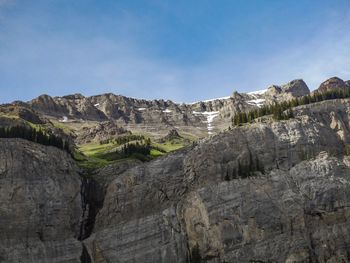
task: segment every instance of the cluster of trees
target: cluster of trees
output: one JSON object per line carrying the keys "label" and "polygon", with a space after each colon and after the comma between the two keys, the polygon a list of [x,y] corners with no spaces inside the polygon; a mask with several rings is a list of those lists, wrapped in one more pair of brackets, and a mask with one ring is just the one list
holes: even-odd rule
{"label": "cluster of trees", "polygon": [[127,135],[126,135],[115,138],[112,138],[100,141],[101,146],[103,144],[114,143],[118,145],[120,145],[133,141],[140,141],[145,139],[146,138],[142,135],[138,135],[131,134]]}
{"label": "cluster of trees", "polygon": [[253,121],[255,119],[264,116],[273,114],[272,115],[274,120],[286,120],[294,117],[291,109],[292,107],[289,103],[291,102],[283,102],[281,103],[276,103],[272,105],[267,105],[255,110],[247,112],[241,112],[237,114],[233,117],[232,122],[234,126],[238,126],[244,123],[248,123]]}
{"label": "cluster of trees", "polygon": [[24,139],[44,145],[49,146],[53,146],[66,151],[70,153],[70,146],[68,141],[64,141],[61,137],[55,136],[54,134],[50,134],[46,133],[41,130],[38,130],[29,126],[14,126],[12,127],[0,127],[0,138],[20,138]]}
{"label": "cluster of trees", "polygon": [[334,89],[322,93],[316,92],[312,95],[304,96],[300,98],[296,98],[292,100],[279,103],[276,103],[272,105],[267,105],[255,110],[248,112],[242,112],[237,114],[233,117],[232,122],[234,126],[238,126],[244,123],[248,123],[252,121],[257,118],[268,115],[272,115],[274,120],[284,120],[294,118],[292,108],[298,106],[328,100],[346,98],[350,98],[350,89]]}
{"label": "cluster of trees", "polygon": [[138,155],[146,156],[150,155],[151,147],[150,141],[146,140],[145,142],[138,143],[140,142],[132,143],[128,143],[124,144],[120,151],[119,149],[119,154],[120,154],[125,158],[133,156],[140,156]]}

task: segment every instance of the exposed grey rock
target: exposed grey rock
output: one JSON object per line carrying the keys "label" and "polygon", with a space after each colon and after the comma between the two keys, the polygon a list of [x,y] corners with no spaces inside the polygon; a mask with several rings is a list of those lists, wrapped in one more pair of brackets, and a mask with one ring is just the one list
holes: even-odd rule
{"label": "exposed grey rock", "polygon": [[[350,157],[346,155],[350,141],[350,99],[339,99],[300,106],[292,110],[295,118],[284,121],[274,122],[266,118],[257,119],[255,123],[244,125],[202,140],[181,150],[144,164],[137,161],[118,162],[100,169],[81,182],[78,173],[78,169],[68,154],[60,150],[17,139],[0,139],[0,262],[191,262],[196,255],[206,262],[350,262]],[[159,122],[153,129],[160,129],[159,119],[167,132],[178,123],[184,126],[203,122],[206,116],[197,116],[193,111],[220,111],[216,124],[225,123],[232,112],[257,108],[248,101],[264,99],[267,103],[301,95],[309,91],[300,79],[283,86],[276,86],[264,94],[244,94],[234,93],[230,98],[185,105],[179,105],[165,100],[149,101],[139,100],[108,94],[86,98],[78,94],[57,98],[43,97],[33,103],[45,113],[58,110],[59,114],[68,113],[77,118],[89,115],[98,120],[100,114],[118,123],[124,122],[125,127],[144,127]],[[46,100],[46,109],[38,107]]]}
{"label": "exposed grey rock", "polygon": [[337,77],[333,77],[329,79],[320,84],[319,88],[315,91],[321,92],[325,92],[334,89],[340,89],[349,88],[349,87],[346,82],[345,82],[341,79]]}
{"label": "exposed grey rock", "polygon": [[[24,121],[28,121],[34,124],[43,124],[47,122],[47,120],[42,116],[38,113],[31,109],[30,106],[25,103],[16,102],[12,104],[6,104],[0,105],[0,116],[4,119],[7,115],[8,121],[8,122],[12,122],[12,124],[18,123],[16,124],[18,124]],[[11,116],[15,116],[19,117],[18,119],[14,118],[11,118]],[[6,126],[13,126],[10,124],[8,125],[3,125]],[[2,125],[1,123],[0,121],[0,125]]]}
{"label": "exposed grey rock", "polygon": [[309,88],[308,87],[305,82],[301,79],[297,79],[289,82],[288,83],[281,86],[274,85],[270,86],[265,94],[265,99],[267,99],[270,103],[276,101],[276,100],[280,102],[283,101],[290,100],[294,98],[301,97],[309,94],[310,92]]}
{"label": "exposed grey rock", "polygon": [[322,153],[314,159],[301,162],[287,171],[279,169],[274,169],[267,175],[248,179],[223,182],[199,189],[195,194],[184,201],[183,213],[190,245],[199,244],[202,257],[206,257],[210,262],[348,262],[348,247],[350,243],[349,230],[349,204],[350,200],[349,196],[350,170],[341,160]]}
{"label": "exposed grey rock", "polygon": [[267,91],[266,94],[267,95],[274,97],[275,97],[280,94],[282,93],[282,88],[280,86],[274,85],[270,85],[272,86],[269,86]]}
{"label": "exposed grey rock", "polygon": [[168,134],[159,140],[160,143],[169,142],[181,142],[181,141],[188,144],[189,142],[189,141],[185,139],[180,135],[176,129],[173,129],[169,130]]}
{"label": "exposed grey rock", "polygon": [[282,88],[283,92],[290,93],[291,93],[293,97],[299,97],[307,95],[311,92],[305,82],[301,79],[295,79],[297,80],[293,80],[286,84],[282,85]]}
{"label": "exposed grey rock", "polygon": [[0,231],[1,235],[0,242],[0,262],[79,262],[82,251],[81,243],[77,239],[79,232],[81,211],[80,186],[80,179],[76,165],[66,152],[61,151],[53,147],[47,147],[20,139],[0,139]]}
{"label": "exposed grey rock", "polygon": [[[212,262],[348,262],[350,239],[350,158],[343,156],[345,143],[349,133],[349,100],[337,100],[299,107],[295,110],[296,118],[286,121],[248,125],[220,134],[179,152],[130,169],[119,175],[108,186],[102,209],[98,213],[93,234],[84,242],[92,262],[186,262],[196,248],[204,261]],[[246,169],[257,172],[247,178]]]}
{"label": "exposed grey rock", "polygon": [[[229,97],[215,99],[211,100],[201,101],[189,104],[179,104],[169,100],[148,100],[131,98],[110,93],[88,97],[79,94],[75,94],[62,97],[51,97],[47,95],[43,95],[29,102],[29,106],[50,118],[61,119],[67,117],[69,121],[74,122],[96,121],[101,122],[108,120],[125,129],[135,133],[146,132],[152,134],[155,138],[159,139],[165,136],[168,131],[175,128],[180,132],[189,133],[197,138],[202,138],[208,136],[208,122],[206,113],[211,112],[218,112],[219,114],[212,120],[211,125],[210,134],[219,132],[226,129],[231,123],[231,119],[237,112],[248,111],[260,107],[264,104],[269,104],[279,101],[283,101],[309,94],[309,89],[303,80],[298,79],[281,86],[271,86],[265,94],[247,94],[235,92]],[[81,141],[78,133],[77,140],[78,144]],[[94,137],[92,132],[90,137]]]}
{"label": "exposed grey rock", "polygon": [[99,122],[96,126],[92,127],[91,128],[87,127],[82,128],[78,135],[77,134],[76,142],[80,144],[88,143],[94,141],[98,142],[104,140],[117,137],[120,135],[126,134],[130,133],[130,132],[123,128],[119,126],[113,121],[108,121],[106,122]]}
{"label": "exposed grey rock", "polygon": [[89,99],[86,98],[80,94],[75,94],[62,97],[57,97],[53,98],[48,95],[42,95],[37,98],[30,101],[29,104],[34,109],[44,114],[55,117],[60,118],[64,117],[91,120],[95,120],[102,121],[107,119],[107,117],[91,103]]}
{"label": "exposed grey rock", "polygon": [[134,167],[120,175],[108,185],[103,207],[97,216],[93,235],[84,242],[93,262],[119,261],[124,262],[185,262],[187,255],[187,247],[186,238],[181,231],[181,227],[176,214],[176,207],[173,201],[182,195],[186,191],[181,186],[185,187],[182,177],[182,164],[186,151],[181,151],[176,154],[172,154],[145,165]]}

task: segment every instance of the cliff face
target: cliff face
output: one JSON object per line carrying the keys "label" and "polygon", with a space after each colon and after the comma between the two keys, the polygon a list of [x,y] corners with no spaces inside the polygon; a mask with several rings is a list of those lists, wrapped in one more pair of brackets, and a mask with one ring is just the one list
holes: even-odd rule
{"label": "cliff face", "polygon": [[0,261],[7,262],[198,262],[293,262],[350,262],[350,157],[344,154],[349,152],[350,128],[350,99],[326,101],[294,108],[294,118],[287,121],[271,122],[259,122],[239,127],[203,140],[186,148],[147,163],[131,162],[113,164],[97,171],[82,183],[73,160],[63,151],[21,140],[11,139],[0,139]]}
{"label": "cliff face", "polygon": [[350,159],[343,156],[346,139],[349,134],[349,100],[340,100],[300,107],[296,111],[297,118],[287,121],[268,123],[260,123],[235,129],[204,141],[195,146],[142,165],[130,169],[119,175],[108,185],[102,208],[97,215],[93,234],[84,242],[92,262],[185,262],[199,257],[208,262],[349,262],[350,227],[348,223],[350,219]]}
{"label": "cliff face", "polygon": [[19,139],[0,139],[0,236],[0,262],[80,262],[80,257],[82,253],[82,244],[77,240],[80,230],[80,218],[82,214],[80,192],[80,179],[76,165],[66,153],[53,147],[47,147]]}
{"label": "cliff face", "polygon": [[34,109],[47,115],[61,118],[64,116],[73,116],[78,119],[96,120],[100,120],[102,121],[107,119],[105,115],[98,109],[86,98],[80,94],[70,95],[61,97],[57,97],[53,98],[47,95],[42,95],[37,98],[30,101],[29,105]]}

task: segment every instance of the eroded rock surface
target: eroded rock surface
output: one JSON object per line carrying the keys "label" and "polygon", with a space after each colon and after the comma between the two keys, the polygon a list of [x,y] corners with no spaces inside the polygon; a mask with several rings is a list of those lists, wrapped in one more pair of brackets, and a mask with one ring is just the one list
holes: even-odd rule
{"label": "eroded rock surface", "polygon": [[345,81],[345,82],[341,79],[337,77],[333,77],[329,79],[320,84],[319,88],[316,90],[319,92],[325,92],[334,89],[348,89],[350,88],[349,83],[349,81]]}
{"label": "eroded rock surface", "polygon": [[[165,137],[169,130],[175,129],[182,133],[190,134],[195,138],[202,138],[226,129],[231,123],[231,119],[236,113],[256,109],[264,105],[288,100],[311,93],[303,80],[297,79],[280,86],[273,85],[265,92],[242,93],[234,92],[231,96],[191,103],[177,103],[170,100],[150,100],[131,98],[110,93],[87,97],[80,94],[76,94],[60,97],[51,97],[47,95],[42,95],[28,102],[27,106],[31,107],[50,119],[63,122],[81,123],[81,126],[89,122],[89,132],[82,130],[77,137],[78,143],[93,139],[108,136],[110,132],[101,132],[101,125],[107,126],[101,122],[109,121],[110,125],[107,129],[114,132],[121,128],[137,133],[146,132],[151,134],[158,139]],[[95,128],[90,126],[95,124]]]}
{"label": "eroded rock surface", "polygon": [[348,262],[350,239],[350,176],[349,157],[344,157],[344,149],[349,131],[349,100],[338,100],[300,107],[295,110],[296,118],[286,121],[248,125],[220,134],[181,151],[130,169],[117,176],[108,186],[103,206],[97,215],[93,234],[84,242],[92,262],[192,262],[199,257],[205,262]]}
{"label": "eroded rock surface", "polygon": [[52,147],[46,147],[21,140],[0,139],[0,204],[1,261],[9,262],[169,262],[350,262],[350,157],[346,155],[350,137],[350,99],[321,102],[297,107],[293,110],[295,118],[285,121],[274,122],[263,118],[252,124],[244,125],[200,141],[174,153],[159,158],[149,163],[116,163],[99,170],[81,183],[76,166],[67,154]]}
{"label": "eroded rock surface", "polygon": [[80,257],[82,253],[82,245],[77,239],[79,234],[80,220],[82,213],[81,207],[80,188],[81,183],[77,168],[74,162],[67,153],[52,147],[47,147],[20,139],[0,139],[0,262],[80,262]]}

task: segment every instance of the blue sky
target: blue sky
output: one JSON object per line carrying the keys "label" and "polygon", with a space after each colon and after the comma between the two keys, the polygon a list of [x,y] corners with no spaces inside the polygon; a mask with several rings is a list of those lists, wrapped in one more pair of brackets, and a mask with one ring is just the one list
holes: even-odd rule
{"label": "blue sky", "polygon": [[281,84],[302,77],[313,90],[325,79],[334,76],[350,80],[350,0],[344,0],[206,0],[144,0],[106,0],[102,1],[82,0],[0,0],[0,102],[8,102],[19,99],[28,100],[44,93],[54,96],[81,93],[87,96],[109,92],[140,98],[168,98],[182,103],[230,95],[235,90],[242,92],[264,89],[271,84]]}

